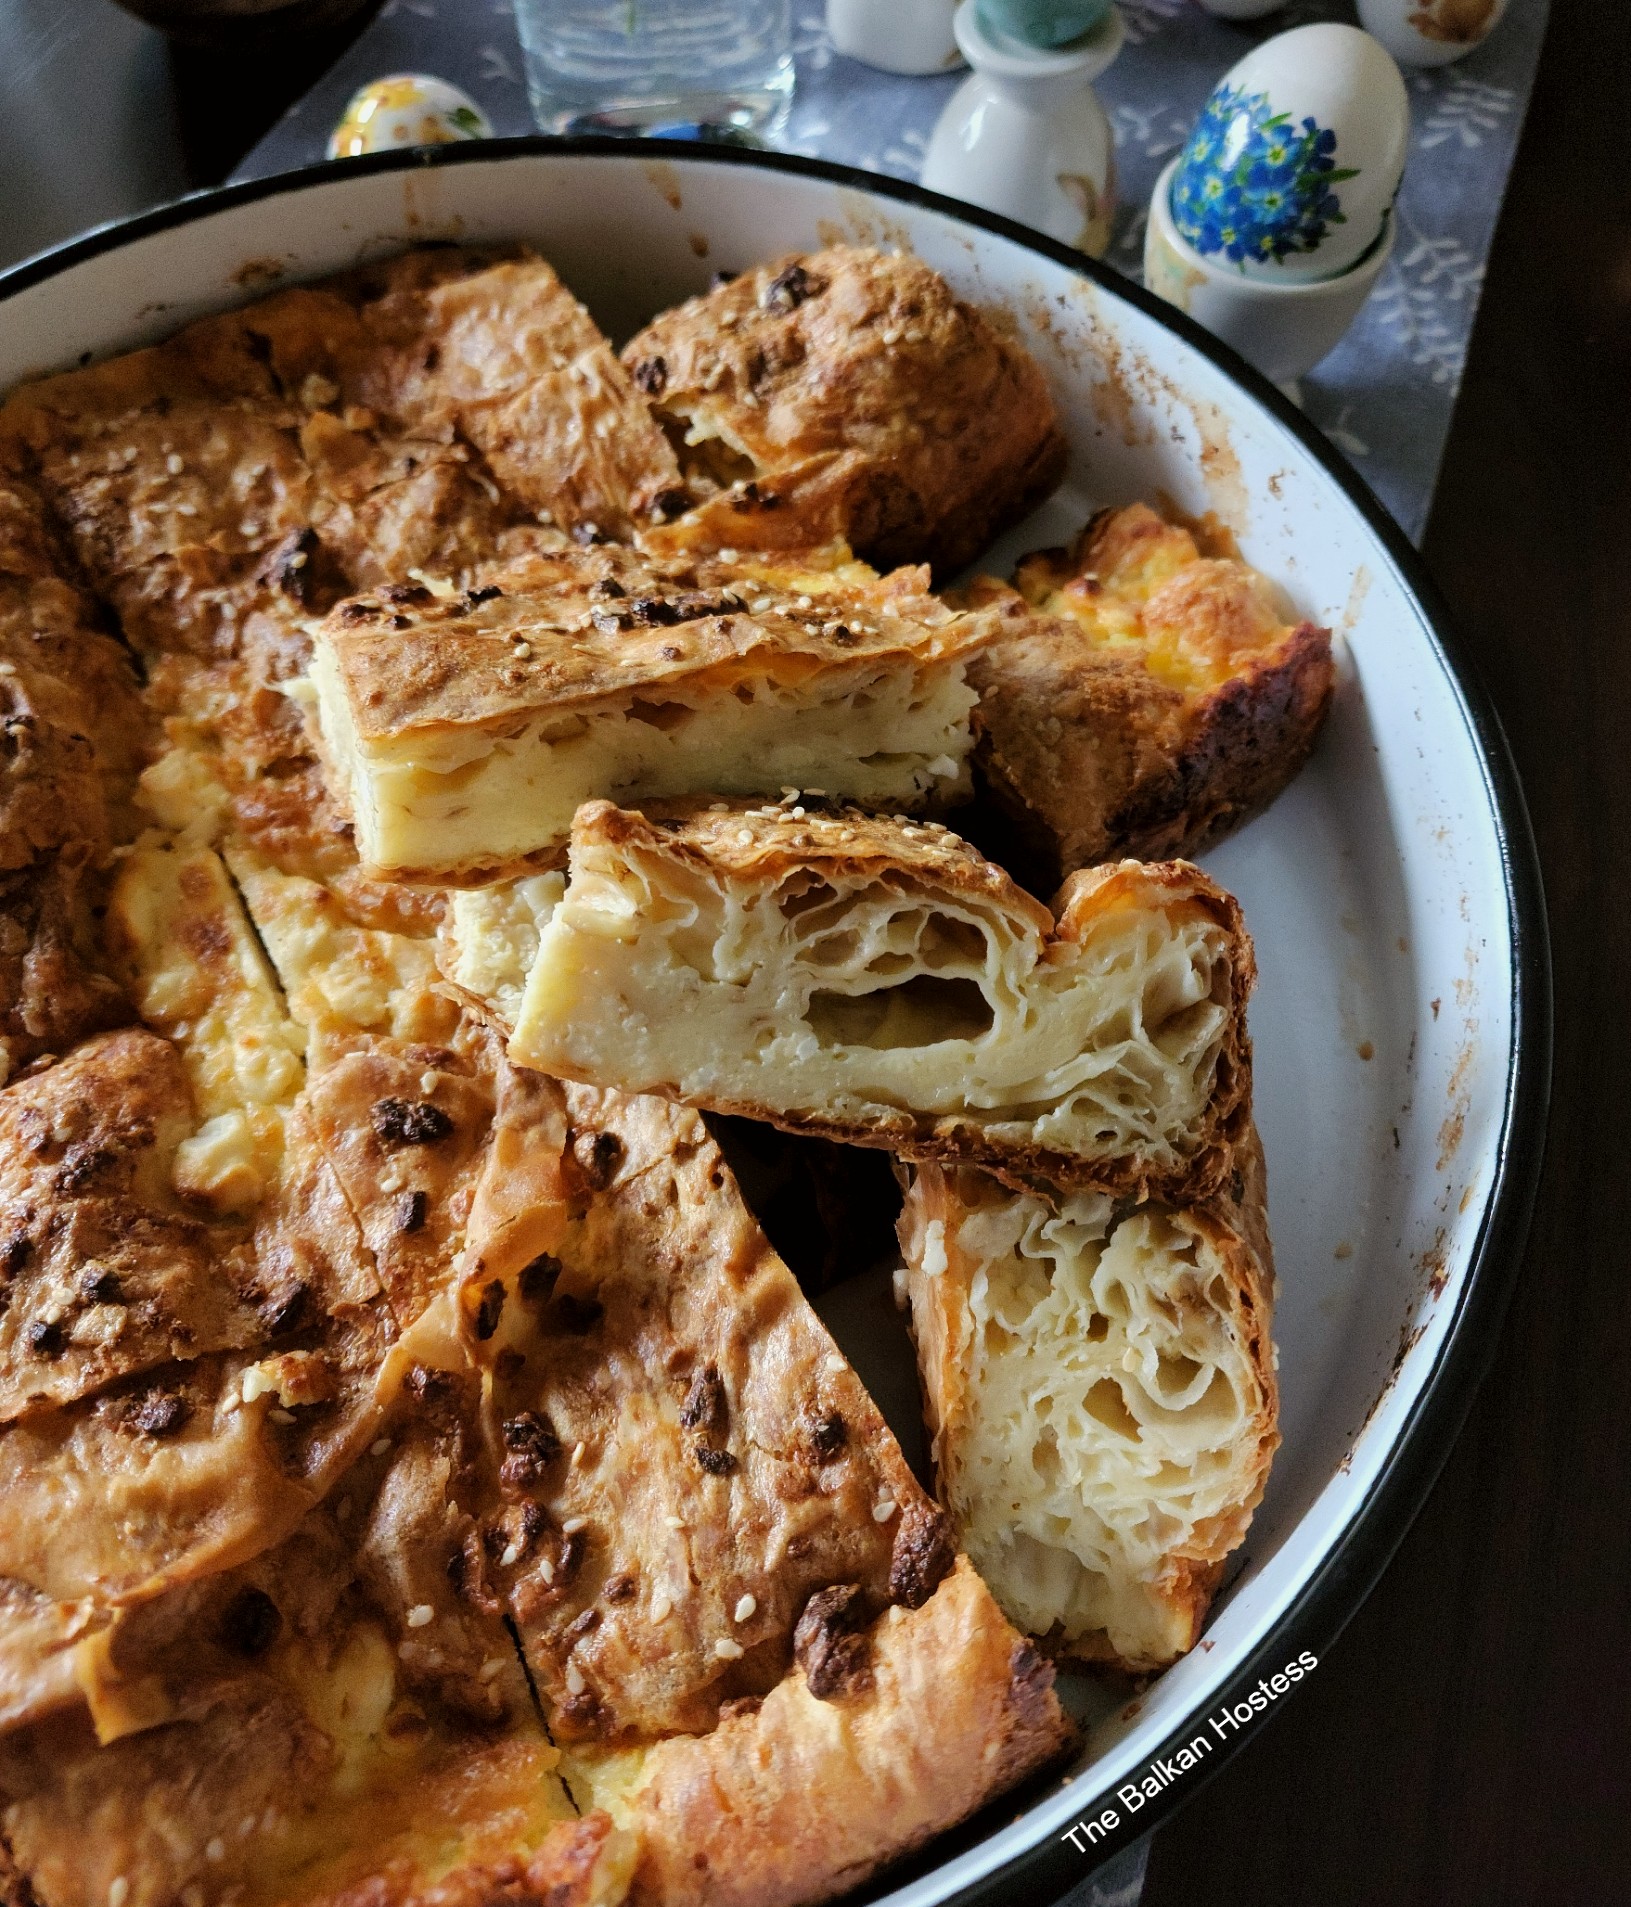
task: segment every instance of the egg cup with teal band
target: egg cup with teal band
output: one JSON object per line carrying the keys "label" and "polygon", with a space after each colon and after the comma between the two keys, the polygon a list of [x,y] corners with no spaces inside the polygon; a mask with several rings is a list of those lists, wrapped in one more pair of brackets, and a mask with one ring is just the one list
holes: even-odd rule
{"label": "egg cup with teal band", "polygon": [[1093,256],[1102,256],[1110,241],[1115,199],[1114,140],[1110,122],[1091,84],[1116,58],[1126,37],[1120,13],[1110,7],[1092,32],[1061,47],[1041,48],[986,30],[979,0],[964,0],[953,21],[958,44],[973,71],[948,102],[931,134],[921,175],[923,186],[1003,214]]}
{"label": "egg cup with teal band", "polygon": [[1061,48],[1097,30],[1109,15],[1113,0],[976,0],[976,16],[985,34],[995,40],[1011,40],[1026,46],[1048,49]]}

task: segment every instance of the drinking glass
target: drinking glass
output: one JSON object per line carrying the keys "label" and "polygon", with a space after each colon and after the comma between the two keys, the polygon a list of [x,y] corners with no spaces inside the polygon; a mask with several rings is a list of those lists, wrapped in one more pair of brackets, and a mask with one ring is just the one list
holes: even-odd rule
{"label": "drinking glass", "polygon": [[785,122],[793,91],[790,0],[514,0],[533,113],[541,131],[660,133],[682,136],[733,139],[774,136]]}

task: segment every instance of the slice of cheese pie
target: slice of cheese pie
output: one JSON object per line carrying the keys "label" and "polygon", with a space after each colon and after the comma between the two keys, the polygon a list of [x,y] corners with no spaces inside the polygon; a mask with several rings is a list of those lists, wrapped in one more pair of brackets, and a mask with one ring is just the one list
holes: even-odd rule
{"label": "slice of cheese pie", "polygon": [[927,561],[942,575],[954,572],[1055,486],[1064,468],[1066,447],[1046,378],[1008,327],[955,296],[946,281],[917,258],[853,245],[763,263],[656,318],[624,348],[623,361],[675,444],[691,506],[676,522],[642,532],[654,546],[797,549],[839,542],[880,564]]}
{"label": "slice of cheese pie", "polygon": [[342,603],[318,629],[310,679],[333,782],[349,802],[362,861],[397,877],[467,882],[561,850],[580,802],[602,795],[634,800],[704,791],[773,795],[788,786],[817,786],[870,803],[912,810],[951,801],[966,789],[972,700],[963,665],[1001,621],[995,612],[952,612],[927,593],[921,571],[866,582],[850,571],[738,577],[680,561],[663,565],[611,547],[539,555],[462,596],[440,596],[409,586]]}
{"label": "slice of cheese pie", "polygon": [[984,1162],[1018,1181],[1037,1176],[1111,1191],[1203,1195],[1217,1184],[1250,1111],[1245,1005],[1256,969],[1235,902],[1188,864],[1125,864],[1072,878],[1050,912],[945,828],[848,812],[716,803],[653,816],[588,804],[576,819],[566,895],[542,929],[511,1042],[512,1058],[563,1077],[677,1095],[694,1103],[923,1158]]}
{"label": "slice of cheese pie", "polygon": [[948,1519],[916,1483],[879,1412],[743,1204],[728,1166],[696,1111],[649,1096],[625,1097],[502,1065],[489,1166],[471,1206],[461,1299],[470,1347],[487,1370],[492,1447],[502,1453],[496,1504],[480,1530],[484,1577],[510,1610],[574,1800],[633,1827],[642,1845],[630,1898],[639,1902],[790,1906],[839,1894],[1057,1756],[1072,1736],[1046,1665],[1014,1631],[947,1538]]}
{"label": "slice of cheese pie", "polygon": [[1060,1657],[1114,1661],[1139,1673],[1165,1666],[1194,1645],[1229,1554],[1243,1541],[1279,1439],[1271,1320],[1272,1280],[1260,1148],[1251,1134],[1221,1194],[1204,1206],[1139,1205],[1128,1212],[1103,1195],[1016,1193],[978,1170],[918,1169],[900,1221],[905,1277],[942,1494],[956,1521],[959,1538],[1010,1618]]}
{"label": "slice of cheese pie", "polygon": [[[1079,867],[1130,855],[1145,858],[1199,854],[1269,803],[1305,763],[1328,710],[1334,681],[1329,631],[1285,616],[1268,581],[1229,552],[1202,549],[1195,534],[1136,504],[1095,516],[1071,548],[1040,551],[1019,564],[1014,587],[1033,613],[1007,623],[1003,636],[970,670],[980,694],[978,765],[983,781],[1051,881]],[[970,602],[1000,602],[1010,592],[982,581],[965,593]]]}

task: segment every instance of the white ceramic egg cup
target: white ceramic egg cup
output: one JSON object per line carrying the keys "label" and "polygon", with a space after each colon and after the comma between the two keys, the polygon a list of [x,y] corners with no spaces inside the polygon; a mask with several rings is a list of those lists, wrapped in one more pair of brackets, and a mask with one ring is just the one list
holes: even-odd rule
{"label": "white ceramic egg cup", "polygon": [[1392,253],[1397,232],[1391,211],[1374,246],[1347,271],[1323,280],[1271,283],[1248,278],[1235,269],[1202,256],[1179,231],[1171,211],[1170,186],[1179,160],[1173,159],[1162,172],[1152,193],[1145,239],[1144,270],[1147,288],[1188,314],[1300,402],[1294,382],[1333,350],[1351,325]]}
{"label": "white ceramic egg cup", "polygon": [[963,63],[952,27],[957,0],[893,0],[886,6],[875,0],[827,0],[826,21],[836,51],[885,72],[913,76],[949,72]]}
{"label": "white ceramic egg cup", "polygon": [[1098,29],[1065,47],[1041,50],[1009,38],[989,35],[977,20],[975,0],[964,0],[953,21],[958,44],[973,71],[948,103],[931,136],[921,178],[925,187],[1002,214],[1097,258],[1108,248],[1115,201],[1114,139],[1109,120],[1090,84],[1118,57],[1126,36],[1120,12],[1113,8]]}

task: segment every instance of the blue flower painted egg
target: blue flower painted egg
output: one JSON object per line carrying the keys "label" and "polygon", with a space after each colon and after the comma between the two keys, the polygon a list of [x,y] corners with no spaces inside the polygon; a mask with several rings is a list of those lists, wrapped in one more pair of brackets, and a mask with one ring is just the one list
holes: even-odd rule
{"label": "blue flower painted egg", "polygon": [[1403,80],[1392,58],[1371,35],[1343,24],[1319,24],[1296,29],[1270,39],[1239,62],[1213,90],[1180,156],[1170,187],[1172,218],[1183,238],[1208,261],[1269,282],[1303,282],[1335,276],[1353,267],[1380,238],[1398,188],[1408,145],[1409,107]]}

